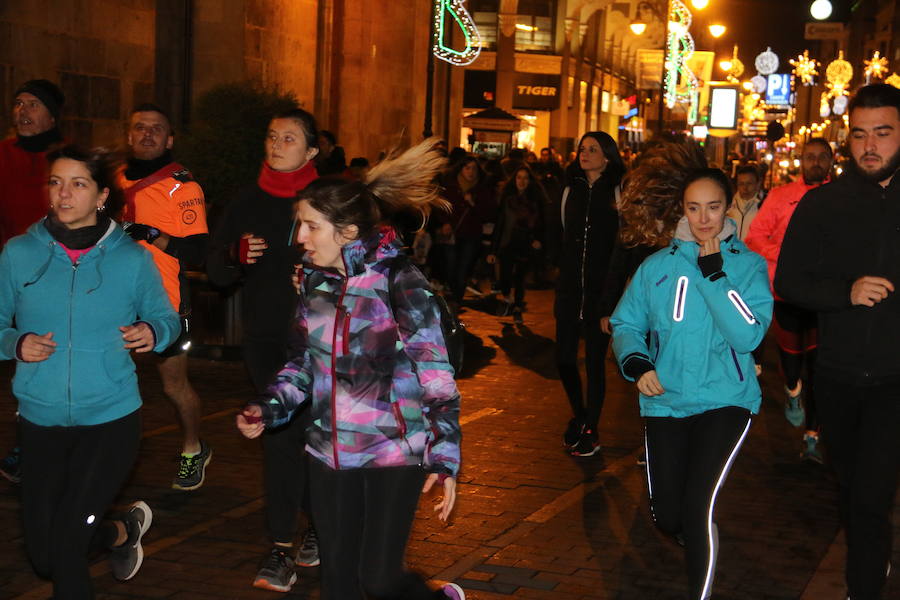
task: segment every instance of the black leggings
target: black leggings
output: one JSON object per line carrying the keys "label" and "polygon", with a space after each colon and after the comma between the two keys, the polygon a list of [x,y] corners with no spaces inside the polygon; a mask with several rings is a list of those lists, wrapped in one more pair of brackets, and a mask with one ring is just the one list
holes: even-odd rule
{"label": "black leggings", "polygon": [[691,600],[705,600],[711,596],[718,545],[718,533],[713,521],[715,500],[750,426],[751,416],[747,409],[735,407],[725,407],[684,418],[650,417],[645,418],[645,436],[648,484],[653,519],[660,530],[670,535],[683,537],[685,548],[690,595]]}
{"label": "black leggings", "polygon": [[824,367],[818,374],[819,406],[823,438],[839,483],[840,515],[846,532],[847,548],[846,577],[851,599],[856,600],[874,600],[882,598],[887,565],[892,553],[893,532],[892,517],[900,467],[900,393],[896,384],[856,386],[828,377]]}
{"label": "black leggings", "polygon": [[795,389],[802,376],[804,363],[807,371],[806,384],[803,389],[803,399],[806,416],[806,429],[812,431],[818,430],[818,425],[814,391],[817,338],[817,318],[815,313],[777,300],[774,305],[773,322],[773,330],[778,347],[780,360],[786,387],[791,390]]}
{"label": "black leggings", "polygon": [[[595,308],[597,301],[586,297],[583,318],[579,316],[581,310],[578,297],[566,296],[557,293],[554,309],[556,321],[556,361],[561,380],[571,406],[574,418],[596,431],[602,410],[605,396],[605,359],[610,337],[600,330],[600,316]],[[582,382],[578,367],[578,356],[579,342],[583,335],[585,342],[585,369],[587,381],[586,401],[582,389]]]}
{"label": "black leggings", "polygon": [[[291,544],[296,534],[297,524],[297,511],[301,508],[309,514],[308,459],[305,449],[305,430],[309,423],[309,410],[304,408],[299,411],[290,422],[276,429],[267,429],[262,436],[264,460],[264,479],[266,506],[266,518],[269,535],[274,543]],[[243,347],[244,360],[257,393],[264,393],[268,385],[287,360],[285,343],[277,341],[257,341],[245,340]]]}
{"label": "black leggings", "polygon": [[116,539],[116,527],[103,518],[128,476],[137,457],[140,440],[141,424],[139,410],[117,420],[95,426],[45,427],[36,425],[23,418],[19,420],[22,466],[22,505],[26,550],[37,574],[53,581],[53,596],[55,600],[82,600],[94,597],[87,556],[93,550],[110,547]]}
{"label": "black leggings", "polygon": [[498,254],[500,275],[500,288],[503,295],[508,297],[511,291],[515,292],[514,300],[516,308],[523,308],[525,295],[525,279],[530,266],[530,257],[527,251],[513,248],[500,249]]}
{"label": "black leggings", "polygon": [[376,599],[428,600],[445,597],[442,593],[430,589],[419,575],[405,569],[404,555],[425,475],[421,467],[369,468],[334,470],[315,459],[310,459],[312,507],[320,541],[322,600],[361,600],[365,594]]}

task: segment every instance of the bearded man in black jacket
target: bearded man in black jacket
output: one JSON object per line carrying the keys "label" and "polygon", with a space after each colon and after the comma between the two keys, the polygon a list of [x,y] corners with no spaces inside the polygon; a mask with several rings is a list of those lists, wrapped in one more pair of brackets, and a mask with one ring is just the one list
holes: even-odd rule
{"label": "bearded man in black jacket", "polygon": [[774,281],[775,291],[788,301],[818,312],[819,349],[816,382],[822,431],[840,485],[840,510],[848,547],[846,578],[851,600],[882,599],[891,555],[892,537],[891,517],[900,468],[900,300],[894,286],[900,283],[900,140],[900,90],[884,83],[862,87],[850,103],[850,151],[853,159],[844,177],[808,192],[798,206],[786,231]]}

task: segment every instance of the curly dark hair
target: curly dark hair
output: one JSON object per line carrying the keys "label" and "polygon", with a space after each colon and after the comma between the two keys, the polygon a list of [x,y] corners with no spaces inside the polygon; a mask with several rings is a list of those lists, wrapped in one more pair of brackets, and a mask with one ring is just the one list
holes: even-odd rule
{"label": "curly dark hair", "polygon": [[677,224],[683,213],[681,198],[685,180],[692,172],[708,167],[702,150],[697,143],[684,137],[663,139],[649,146],[641,155],[636,165],[625,177],[621,198],[620,215],[623,222],[620,232],[620,240],[625,247],[644,245],[654,247],[663,247],[671,241]]}

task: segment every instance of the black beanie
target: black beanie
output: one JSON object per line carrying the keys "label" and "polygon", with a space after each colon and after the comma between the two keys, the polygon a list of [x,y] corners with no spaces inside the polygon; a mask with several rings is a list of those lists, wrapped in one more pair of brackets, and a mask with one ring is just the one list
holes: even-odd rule
{"label": "black beanie", "polygon": [[57,126],[60,119],[60,112],[65,99],[64,95],[60,88],[50,81],[43,79],[37,79],[25,82],[22,86],[17,89],[14,94],[14,98],[23,93],[28,93],[33,95],[39,99],[46,107],[57,122]]}

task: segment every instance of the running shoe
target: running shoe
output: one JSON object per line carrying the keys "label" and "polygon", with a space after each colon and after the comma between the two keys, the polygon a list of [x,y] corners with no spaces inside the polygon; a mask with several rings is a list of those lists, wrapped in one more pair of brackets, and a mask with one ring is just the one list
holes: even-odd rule
{"label": "running shoe", "polygon": [[805,412],[802,401],[802,387],[796,396],[792,396],[789,390],[785,387],[787,397],[784,410],[787,421],[795,427],[801,427],[805,420]]}
{"label": "running shoe", "polygon": [[175,478],[172,484],[172,488],[185,491],[195,490],[201,487],[205,480],[205,470],[211,459],[212,455],[212,450],[202,439],[200,442],[201,448],[200,452],[192,456],[181,454],[179,469]]}
{"label": "running shoe", "polygon": [[566,431],[564,433],[564,445],[570,449],[577,445],[580,439],[583,426],[578,419],[574,418],[569,421]]}
{"label": "running shoe", "polygon": [[0,461],[0,474],[11,482],[14,483],[19,483],[21,480],[21,470],[20,449],[16,447],[11,450],[9,454]]}
{"label": "running shoe", "polygon": [[128,537],[122,545],[113,548],[109,557],[111,570],[115,578],[121,581],[129,580],[137,573],[142,563],[144,554],[141,543],[142,538],[149,528],[152,522],[152,512],[148,505],[141,500],[132,504],[122,519],[125,524]]}
{"label": "running shoe", "polygon": [[599,439],[597,433],[592,429],[585,427],[582,431],[580,438],[577,444],[572,448],[570,453],[574,456],[581,457],[589,457],[594,455],[600,451]]}
{"label": "running shoe", "polygon": [[514,323],[519,324],[519,325],[524,324],[522,309],[518,307],[514,307],[512,311],[512,315],[513,317]]}
{"label": "running shoe", "polygon": [[314,567],[320,565],[319,546],[317,532],[313,526],[308,527],[303,536],[303,540],[299,548],[295,558],[295,564],[302,567]]}
{"label": "running shoe", "polygon": [[813,433],[804,434],[801,451],[801,459],[820,464],[824,464],[823,456],[819,448],[819,444],[818,435]]}
{"label": "running shoe", "polygon": [[450,583],[443,586],[442,590],[445,596],[450,600],[465,600],[466,596],[464,590],[458,585],[454,583]]}
{"label": "running shoe", "polygon": [[275,546],[263,560],[253,583],[253,587],[278,592],[288,592],[297,580],[297,576],[292,567],[291,560],[285,552]]}

